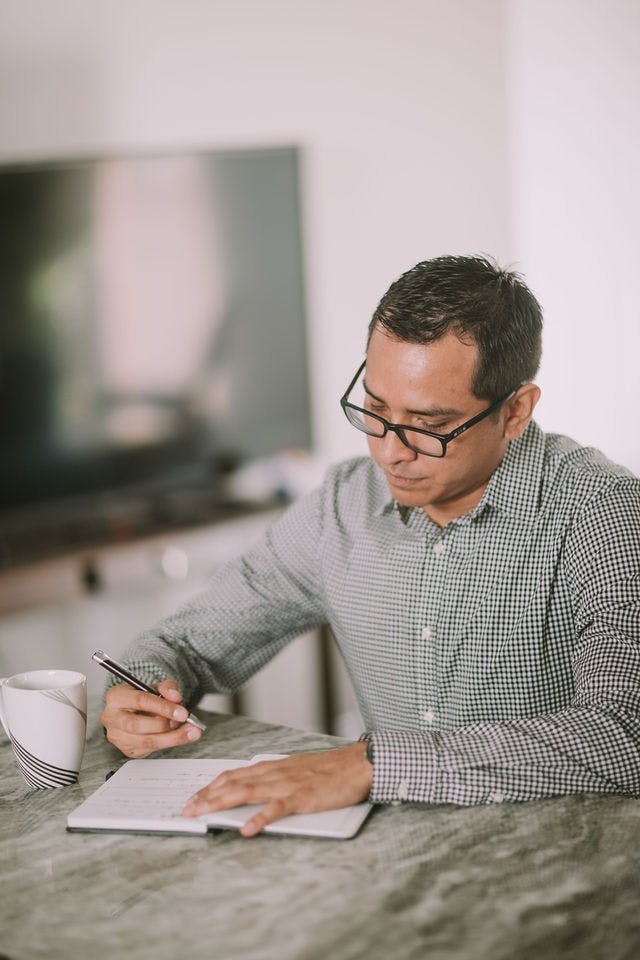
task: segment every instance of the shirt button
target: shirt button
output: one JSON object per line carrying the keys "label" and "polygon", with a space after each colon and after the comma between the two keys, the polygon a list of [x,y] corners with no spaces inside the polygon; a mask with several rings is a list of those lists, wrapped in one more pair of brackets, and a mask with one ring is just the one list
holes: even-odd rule
{"label": "shirt button", "polygon": [[423,712],[422,716],[424,721],[428,724],[432,724],[435,719],[435,713],[432,709],[428,709]]}
{"label": "shirt button", "polygon": [[428,641],[432,639],[432,631],[429,626],[425,626],[422,630],[422,640]]}
{"label": "shirt button", "polygon": [[493,803],[502,803],[504,800],[504,794],[501,790],[496,790],[490,792],[488,796],[488,802]]}
{"label": "shirt button", "polygon": [[398,784],[397,793],[397,799],[400,801],[407,801],[409,794],[409,790],[408,785],[406,781],[402,781]]}
{"label": "shirt button", "polygon": [[436,555],[439,556],[443,554],[445,550],[445,545],[443,541],[439,540],[434,546],[433,550]]}

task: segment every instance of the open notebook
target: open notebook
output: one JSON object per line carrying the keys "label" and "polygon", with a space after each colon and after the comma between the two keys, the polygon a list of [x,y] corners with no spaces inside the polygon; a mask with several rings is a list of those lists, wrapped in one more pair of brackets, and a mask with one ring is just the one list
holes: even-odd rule
{"label": "open notebook", "polygon": [[[188,798],[204,787],[223,771],[249,765],[264,760],[280,759],[282,755],[256,755],[249,761],[229,759],[145,759],[128,761],[67,817],[67,830],[72,831],[113,831],[120,832],[186,834],[205,834],[210,830],[239,829],[262,805],[248,805],[193,818],[181,817],[181,811]],[[282,834],[344,839],[354,836],[371,809],[372,804],[365,802],[350,807],[310,814],[298,814],[285,817],[266,827],[263,832]]]}

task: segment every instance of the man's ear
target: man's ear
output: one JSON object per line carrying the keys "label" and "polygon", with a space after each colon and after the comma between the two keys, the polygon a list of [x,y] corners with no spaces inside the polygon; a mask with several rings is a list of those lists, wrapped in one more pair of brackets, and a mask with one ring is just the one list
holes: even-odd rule
{"label": "man's ear", "polygon": [[530,421],[535,407],[540,397],[541,392],[538,386],[532,383],[528,383],[521,386],[510,400],[506,403],[506,416],[504,428],[505,439],[512,440],[517,439],[523,432]]}

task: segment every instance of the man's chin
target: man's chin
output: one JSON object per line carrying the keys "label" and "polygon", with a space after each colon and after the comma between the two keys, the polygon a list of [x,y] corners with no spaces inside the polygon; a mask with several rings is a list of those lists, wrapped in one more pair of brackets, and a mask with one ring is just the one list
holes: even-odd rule
{"label": "man's chin", "polygon": [[417,481],[400,483],[393,480],[387,476],[387,482],[391,495],[400,505],[408,507],[423,507],[428,501],[428,496],[421,482],[419,485]]}
{"label": "man's chin", "polygon": [[395,500],[400,506],[408,508],[412,508],[412,507],[425,509],[428,505],[425,501],[424,497],[405,495],[392,491],[392,495]]}

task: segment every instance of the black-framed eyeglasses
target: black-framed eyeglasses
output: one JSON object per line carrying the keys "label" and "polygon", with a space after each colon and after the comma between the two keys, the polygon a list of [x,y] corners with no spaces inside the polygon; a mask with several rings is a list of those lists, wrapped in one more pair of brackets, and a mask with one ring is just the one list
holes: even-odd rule
{"label": "black-framed eyeglasses", "polygon": [[497,409],[516,393],[518,388],[514,388],[500,397],[488,407],[450,432],[444,435],[412,426],[391,423],[381,416],[350,402],[348,398],[367,364],[365,359],[359,368],[340,401],[343,410],[349,422],[359,430],[369,436],[381,439],[390,431],[394,432],[405,446],[419,454],[441,458],[445,456],[447,444],[484,419]]}

